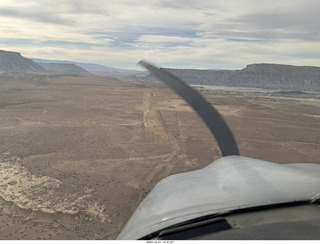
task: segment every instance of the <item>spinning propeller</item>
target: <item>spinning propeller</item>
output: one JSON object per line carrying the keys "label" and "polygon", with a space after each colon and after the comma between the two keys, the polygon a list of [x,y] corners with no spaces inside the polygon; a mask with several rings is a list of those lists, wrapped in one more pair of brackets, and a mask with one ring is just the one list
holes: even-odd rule
{"label": "spinning propeller", "polygon": [[195,90],[189,86],[184,82],[174,75],[162,68],[158,68],[143,60],[138,63],[151,72],[155,76],[161,80],[166,84],[174,91],[184,99],[197,113],[205,123],[215,138],[220,148],[221,152],[223,156],[239,155],[239,151],[236,142],[232,133],[227,124],[223,118],[215,108],[207,101]]}

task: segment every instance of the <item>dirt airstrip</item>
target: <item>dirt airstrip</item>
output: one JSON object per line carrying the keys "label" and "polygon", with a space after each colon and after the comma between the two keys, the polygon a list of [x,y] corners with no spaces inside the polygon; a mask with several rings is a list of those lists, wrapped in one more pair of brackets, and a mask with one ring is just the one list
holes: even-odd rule
{"label": "dirt airstrip", "polygon": [[[11,74],[0,74],[0,239],[115,239],[137,206],[158,181],[171,174],[193,170],[203,167],[220,157],[218,146],[203,123],[185,102],[163,85],[138,82],[128,82],[96,77],[77,77],[59,75]],[[320,163],[320,99],[318,94],[280,95],[269,92],[208,89],[199,87],[200,91],[221,113],[231,128],[238,143],[241,155],[281,163]]]}

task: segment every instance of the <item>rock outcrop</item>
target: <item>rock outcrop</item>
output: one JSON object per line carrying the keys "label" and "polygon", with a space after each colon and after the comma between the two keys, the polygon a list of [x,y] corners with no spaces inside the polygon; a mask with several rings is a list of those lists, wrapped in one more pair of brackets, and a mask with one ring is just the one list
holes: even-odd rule
{"label": "rock outcrop", "polygon": [[27,58],[23,57],[20,53],[0,50],[0,72],[46,72],[46,70],[38,64],[35,62]]}

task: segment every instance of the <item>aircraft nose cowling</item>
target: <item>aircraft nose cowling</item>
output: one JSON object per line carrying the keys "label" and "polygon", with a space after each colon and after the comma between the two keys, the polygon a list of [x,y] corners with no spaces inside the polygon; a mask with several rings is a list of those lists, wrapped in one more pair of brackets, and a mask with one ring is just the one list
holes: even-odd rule
{"label": "aircraft nose cowling", "polygon": [[217,160],[206,167],[201,169],[185,173],[176,174],[165,178],[159,182],[149,194],[141,203],[119,235],[117,239],[138,239],[172,225],[196,218],[208,215],[223,213],[234,210],[252,207],[299,201],[310,200],[320,193],[320,165],[312,164],[278,164],[260,160],[239,156],[228,156]]}

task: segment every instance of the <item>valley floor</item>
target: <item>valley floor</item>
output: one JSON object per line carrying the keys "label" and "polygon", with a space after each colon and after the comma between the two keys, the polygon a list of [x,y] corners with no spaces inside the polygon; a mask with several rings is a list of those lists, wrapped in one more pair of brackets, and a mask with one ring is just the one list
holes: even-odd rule
{"label": "valley floor", "polygon": [[[218,146],[203,123],[186,103],[167,88],[159,84],[119,81],[106,78],[65,76],[61,75],[28,75],[1,76],[0,81],[0,239],[115,239],[135,209],[156,183],[168,175],[197,169],[205,166],[221,156]],[[233,132],[238,144],[241,155],[279,163],[320,163],[320,97],[316,94],[292,95],[288,94],[284,96],[270,92],[211,89],[200,87],[200,92],[221,112]]]}

